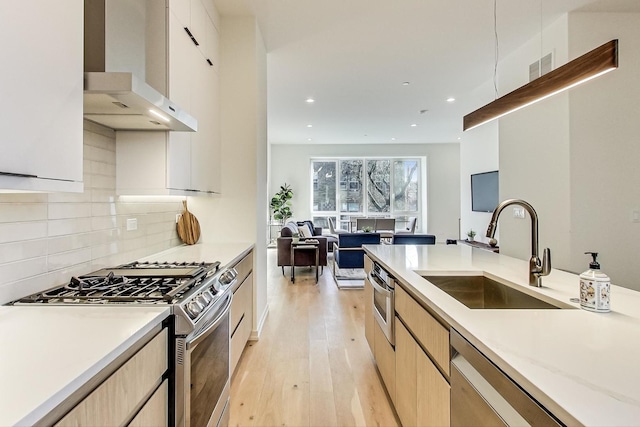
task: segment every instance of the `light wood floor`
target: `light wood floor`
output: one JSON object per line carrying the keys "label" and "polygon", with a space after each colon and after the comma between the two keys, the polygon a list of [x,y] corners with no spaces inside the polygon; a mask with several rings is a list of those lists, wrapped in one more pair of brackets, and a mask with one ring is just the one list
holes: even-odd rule
{"label": "light wood floor", "polygon": [[364,335],[363,312],[363,290],[337,290],[329,268],[325,268],[317,286],[313,269],[297,267],[296,272],[296,284],[289,282],[289,268],[285,268],[286,277],[276,265],[276,251],[271,248],[268,252],[268,292],[269,314],[259,341],[248,344],[232,379],[231,390],[230,426],[399,426],[398,422],[382,385]]}

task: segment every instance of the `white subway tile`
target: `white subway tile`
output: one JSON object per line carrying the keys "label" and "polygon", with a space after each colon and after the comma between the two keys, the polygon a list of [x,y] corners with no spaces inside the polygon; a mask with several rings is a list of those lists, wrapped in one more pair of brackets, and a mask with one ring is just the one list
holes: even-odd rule
{"label": "white subway tile", "polygon": [[92,213],[92,205],[89,203],[50,203],[48,217],[50,220],[65,219],[90,217]]}
{"label": "white subway tile", "polygon": [[69,235],[47,238],[48,246],[48,254],[55,254],[72,250],[91,247],[93,243],[92,233],[78,233]]}
{"label": "white subway tile", "polygon": [[47,254],[47,239],[38,239],[36,240],[31,240],[0,244],[0,262],[5,263],[43,256]]}
{"label": "white subway tile", "polygon": [[105,189],[109,189],[115,191],[116,185],[116,181],[115,176],[95,175],[91,175],[91,188]]}
{"label": "white subway tile", "polygon": [[115,151],[113,151],[89,145],[84,145],[84,157],[86,160],[102,162],[108,163],[115,164],[115,160],[116,156]]}
{"label": "white subway tile", "polygon": [[0,264],[0,283],[7,283],[19,280],[36,275],[41,274],[47,271],[47,259],[44,255],[40,257],[31,258],[10,263]]}
{"label": "white subway tile", "polygon": [[38,222],[24,222],[6,223],[0,224],[0,243],[14,242],[21,241],[43,238],[47,236],[47,221],[40,221]]}
{"label": "white subway tile", "polygon": [[0,203],[47,203],[47,194],[43,193],[0,193]]}
{"label": "white subway tile", "polygon": [[101,203],[113,203],[118,199],[115,195],[113,190],[97,189],[92,189],[88,191],[91,193],[91,201]]}
{"label": "white subway tile", "polygon": [[0,223],[17,222],[22,222],[43,220],[47,219],[47,203],[2,203],[0,206]]}
{"label": "white subway tile", "polygon": [[91,191],[86,190],[81,193],[49,193],[48,198],[48,203],[83,203],[91,201]]}
{"label": "white subway tile", "polygon": [[91,215],[95,217],[102,216],[111,216],[116,215],[116,203],[91,203]]}
{"label": "white subway tile", "polygon": [[78,218],[76,219],[70,219],[50,220],[48,223],[48,233],[49,237],[66,235],[78,233],[82,233],[91,231],[92,218]]}
{"label": "white subway tile", "polygon": [[62,252],[57,254],[49,255],[47,260],[48,264],[48,271],[57,270],[67,268],[70,266],[76,265],[84,263],[89,263],[91,259],[91,248],[83,248],[66,252]]}
{"label": "white subway tile", "polygon": [[115,164],[111,163],[102,162],[94,161],[90,161],[90,173],[97,175],[102,175],[116,177],[116,168]]}
{"label": "white subway tile", "polygon": [[119,242],[114,242],[95,246],[91,248],[91,259],[96,259],[105,257],[113,255],[118,253],[120,249],[120,245]]}
{"label": "white subway tile", "polygon": [[113,228],[117,228],[117,217],[115,215],[111,216],[91,217],[91,230],[101,230]]}

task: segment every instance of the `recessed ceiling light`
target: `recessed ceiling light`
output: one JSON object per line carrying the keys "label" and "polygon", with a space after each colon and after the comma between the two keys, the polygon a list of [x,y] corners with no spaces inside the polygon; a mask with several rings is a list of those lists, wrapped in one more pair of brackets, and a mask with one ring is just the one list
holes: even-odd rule
{"label": "recessed ceiling light", "polygon": [[413,127],[417,127],[417,124],[414,123],[409,126]]}
{"label": "recessed ceiling light", "polygon": [[312,141],[312,138],[307,138],[307,141]]}
{"label": "recessed ceiling light", "polygon": [[411,84],[409,83],[411,82],[405,81],[401,84],[404,86],[407,86]]}
{"label": "recessed ceiling light", "polygon": [[306,101],[306,103],[314,103],[315,101],[315,99],[311,98],[307,98]]}
{"label": "recessed ceiling light", "polygon": [[311,128],[314,126],[311,124],[307,124],[307,128]]}
{"label": "recessed ceiling light", "polygon": [[455,102],[455,98],[451,97],[447,98],[446,101],[450,103]]}
{"label": "recessed ceiling light", "polygon": [[392,137],[391,140],[394,141],[397,139],[394,137]]}

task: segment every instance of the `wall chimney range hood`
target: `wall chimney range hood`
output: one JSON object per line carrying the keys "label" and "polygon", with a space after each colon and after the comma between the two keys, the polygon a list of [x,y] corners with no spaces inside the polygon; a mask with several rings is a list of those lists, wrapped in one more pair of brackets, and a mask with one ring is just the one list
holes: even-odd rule
{"label": "wall chimney range hood", "polygon": [[129,72],[84,72],[84,118],[88,120],[116,130],[175,131],[197,131],[197,120],[168,99],[152,87]]}
{"label": "wall chimney range hood", "polygon": [[173,102],[162,94],[167,93],[166,78],[167,59],[166,54],[166,6],[164,1],[128,0],[84,0],[84,119],[116,130],[157,131],[197,131],[197,120]]}

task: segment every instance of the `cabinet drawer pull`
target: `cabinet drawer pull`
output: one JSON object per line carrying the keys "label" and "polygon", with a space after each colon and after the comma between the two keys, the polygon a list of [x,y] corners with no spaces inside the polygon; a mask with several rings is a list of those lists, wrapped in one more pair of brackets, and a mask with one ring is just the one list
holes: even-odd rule
{"label": "cabinet drawer pull", "polygon": [[191,32],[188,27],[184,27],[184,29],[191,39],[196,46],[199,46],[199,44],[198,42]]}
{"label": "cabinet drawer pull", "polygon": [[213,66],[213,65],[212,61],[208,58],[206,60],[209,65],[212,66]]}
{"label": "cabinet drawer pull", "polygon": [[27,178],[38,178],[38,176],[37,175],[29,174],[17,173],[0,171],[0,175],[5,176],[9,176]]}

